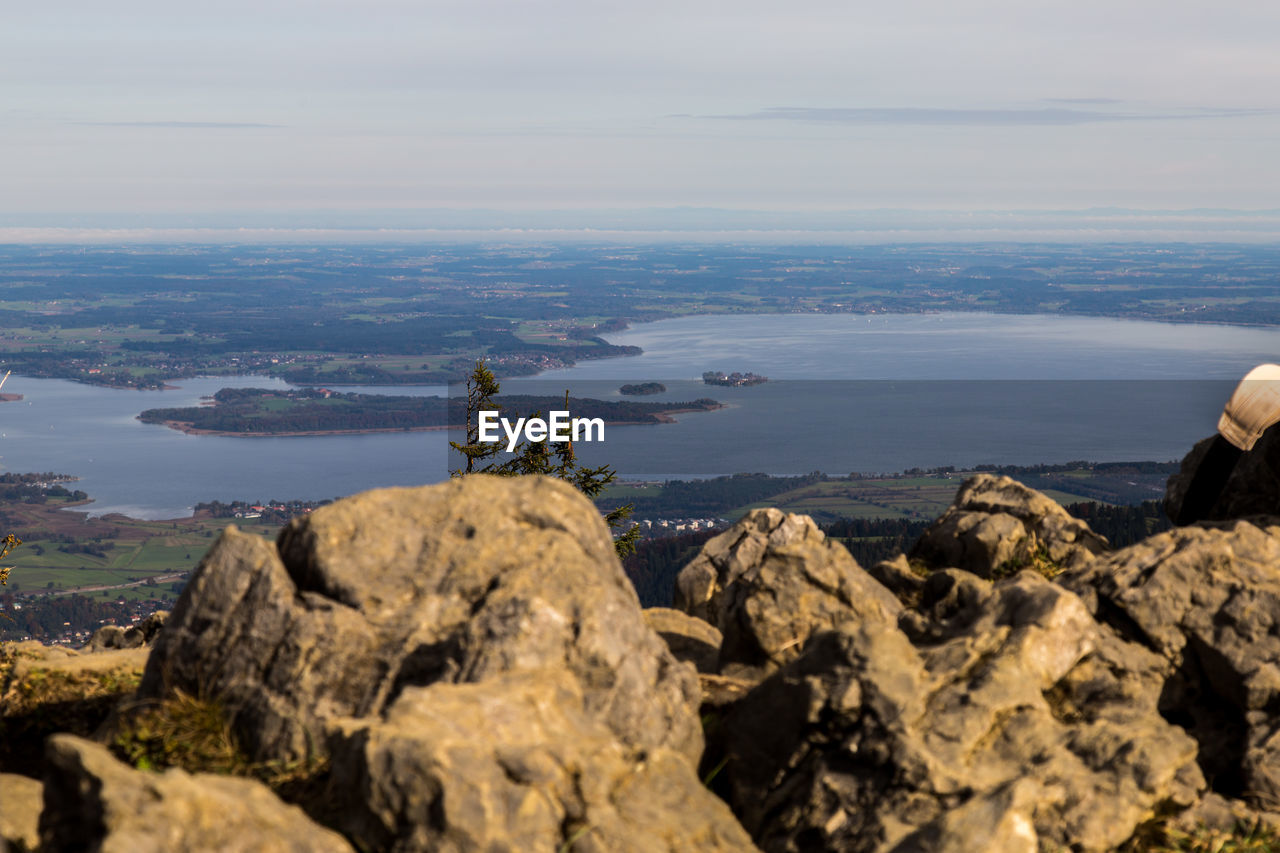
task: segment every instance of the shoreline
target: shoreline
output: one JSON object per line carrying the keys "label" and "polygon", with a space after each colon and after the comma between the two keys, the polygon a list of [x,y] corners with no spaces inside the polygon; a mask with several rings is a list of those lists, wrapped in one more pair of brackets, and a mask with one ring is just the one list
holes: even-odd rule
{"label": "shoreline", "polygon": [[[716,311],[712,310],[680,311],[659,317],[621,318],[622,326],[596,335],[609,344],[618,346],[605,336],[627,331],[636,325],[644,325],[689,317],[774,316],[859,316],[871,317],[932,315],[948,313],[1020,317],[1035,316],[1058,319],[1099,319],[1149,323],[1171,326],[1212,326],[1236,329],[1280,329],[1280,322],[1272,323],[1225,319],[1202,321],[1189,315],[1158,317],[1134,314],[1083,311],[999,310],[954,305],[940,308],[922,306],[917,310],[858,311],[776,311],[743,309]],[[184,379],[234,378],[243,376],[260,375],[281,380],[295,387],[319,387],[314,383],[293,384],[282,376],[251,372],[244,373],[195,374],[188,376],[170,377],[161,381],[161,390],[180,390],[182,386],[169,384]],[[499,379],[530,378],[540,376],[549,371],[576,367],[582,361],[598,361],[634,357],[630,355],[612,355],[597,357],[582,357],[566,367],[537,369],[530,373],[504,373],[494,370]],[[117,390],[142,390],[134,386],[92,382],[77,376],[36,376],[19,373],[19,377],[31,379],[60,379],[80,384]],[[445,383],[381,383],[366,381],[350,383],[327,381],[325,387],[366,387],[389,388],[449,384]],[[0,393],[0,402],[5,402],[6,395]]]}

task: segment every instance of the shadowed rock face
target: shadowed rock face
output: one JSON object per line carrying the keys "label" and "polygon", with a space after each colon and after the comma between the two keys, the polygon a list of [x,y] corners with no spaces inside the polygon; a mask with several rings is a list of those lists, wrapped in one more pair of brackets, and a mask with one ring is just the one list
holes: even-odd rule
{"label": "shadowed rock face", "polygon": [[370,492],[327,506],[285,528],[277,546],[229,528],[198,568],[156,643],[140,690],[143,697],[159,697],[171,688],[219,697],[234,714],[233,726],[255,759],[297,759],[324,749],[327,720],[378,715],[407,687],[444,683],[475,683],[520,670],[565,669],[580,685],[584,711],[607,726],[624,744],[643,749],[668,747],[696,761],[702,747],[696,675],[691,667],[678,663],[644,622],[635,594],[615,556],[609,532],[593,506],[569,485],[546,478],[507,479],[475,476],[434,486]]}
{"label": "shadowed rock face", "polygon": [[960,568],[986,578],[1011,573],[1042,559],[1058,568],[1074,568],[1109,550],[1105,539],[1091,531],[1086,523],[1071,516],[1054,501],[1008,477],[980,474],[964,482],[950,508],[927,529],[913,548],[909,556],[930,566]]}
{"label": "shadowed rock face", "polygon": [[59,851],[98,850],[108,853],[135,851],[176,851],[235,850],[262,853],[352,853],[353,849],[341,836],[312,822],[299,808],[281,802],[266,786],[253,780],[203,774],[192,775],[176,768],[161,774],[137,771],[116,760],[104,747],[71,735],[56,735],[47,742],[44,809],[40,819],[42,849]]}

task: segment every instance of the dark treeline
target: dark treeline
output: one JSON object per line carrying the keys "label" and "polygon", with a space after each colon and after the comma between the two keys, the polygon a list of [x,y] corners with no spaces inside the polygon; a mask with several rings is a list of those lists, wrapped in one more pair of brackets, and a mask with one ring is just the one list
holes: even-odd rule
{"label": "dark treeline", "polygon": [[932,522],[910,519],[858,518],[854,519],[842,519],[823,526],[826,535],[840,540],[859,564],[865,567],[907,551]]}
{"label": "dark treeline", "polygon": [[696,517],[714,516],[734,508],[764,500],[792,489],[823,481],[825,475],[816,472],[798,477],[774,477],[764,474],[738,474],[705,480],[684,481],[676,480],[666,482],[660,495],[631,498],[611,498],[596,500],[599,507],[609,509],[628,502],[634,506],[633,517],[665,516]]}
{"label": "dark treeline", "polygon": [[680,570],[694,558],[705,542],[722,531],[708,530],[681,534],[673,537],[641,541],[633,554],[627,556],[623,561],[624,569],[635,587],[643,607],[671,607],[675,579]]}
{"label": "dark treeline", "polygon": [[[46,488],[36,484],[47,480],[12,481],[0,478],[0,503],[42,504],[53,498],[83,501],[88,499],[87,493],[81,490],[70,490],[60,485],[51,485]],[[32,477],[38,475],[5,475],[12,477]]]}
{"label": "dark treeline", "polygon": [[1085,521],[1094,531],[1106,537],[1113,548],[1124,548],[1150,536],[1173,528],[1172,524],[1165,514],[1160,501],[1149,500],[1137,505],[1111,506],[1094,502],[1073,503],[1065,507],[1070,514]]}

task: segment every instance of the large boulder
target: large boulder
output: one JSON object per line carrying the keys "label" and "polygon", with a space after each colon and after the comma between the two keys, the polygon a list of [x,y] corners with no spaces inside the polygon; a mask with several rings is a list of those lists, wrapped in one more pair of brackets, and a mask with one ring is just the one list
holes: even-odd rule
{"label": "large boulder", "polygon": [[626,746],[641,749],[671,748],[695,762],[702,749],[696,672],[676,660],[644,621],[637,598],[618,561],[608,529],[591,503],[570,485],[549,478],[472,476],[433,486],[369,492],[326,506],[284,528],[276,545],[229,527],[198,567],[156,642],[140,692],[143,697],[162,697],[173,689],[219,699],[230,711],[235,732],[253,759],[297,760],[322,751],[330,721],[380,715],[406,688],[440,683],[479,683],[513,672],[563,669],[579,683],[583,711],[609,728]]}
{"label": "large boulder", "polygon": [[1026,567],[1035,567],[1048,576],[1062,569],[1079,567],[1109,550],[1105,538],[1093,532],[1086,523],[1071,516],[1059,505],[1044,495],[1006,476],[979,474],[965,481],[947,511],[929,527],[913,547],[909,558],[935,568],[948,567],[960,568],[986,578],[1006,576]]}
{"label": "large boulder", "polygon": [[827,539],[808,516],[782,514],[776,510],[755,510],[724,534],[708,542],[695,560],[681,572],[677,582],[677,600],[691,615],[717,618],[722,637],[718,663],[720,674],[750,678],[759,678],[798,656],[812,633],[866,620],[893,623],[903,607],[891,592],[860,568],[844,547]]}
{"label": "large boulder", "polygon": [[1031,851],[1038,846],[1102,852],[1123,843],[1157,809],[1187,808],[1206,786],[1196,761],[1197,742],[1157,713],[1163,661],[1096,622],[1079,597],[1028,570],[996,585],[954,570],[930,579],[923,589],[919,620],[904,620],[904,628],[871,619],[814,636],[800,655],[731,707],[722,725],[726,784],[732,806],[759,845],[767,851],[845,850]]}
{"label": "large boulder", "polygon": [[580,684],[565,669],[509,674],[477,684],[444,684],[406,688],[379,719],[345,720],[333,744],[333,785],[327,800],[340,828],[362,848],[389,851],[476,850],[611,852],[746,851],[755,848],[726,805],[704,787],[686,759],[664,746],[648,750],[623,745],[604,724],[584,713]]}
{"label": "large boulder", "polygon": [[282,803],[265,785],[253,780],[204,774],[192,775],[175,768],[160,774],[135,770],[115,759],[104,747],[71,735],[55,735],[48,740],[43,809],[39,819],[42,848],[55,851],[94,850],[104,853],[137,853],[144,850],[176,853],[218,850],[231,850],[262,853],[352,853],[353,849],[341,836],[312,822],[299,808]]}

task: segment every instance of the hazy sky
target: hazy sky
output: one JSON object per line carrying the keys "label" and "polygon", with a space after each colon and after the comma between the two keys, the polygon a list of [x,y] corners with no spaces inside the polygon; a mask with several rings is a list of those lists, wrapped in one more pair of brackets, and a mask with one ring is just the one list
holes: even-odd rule
{"label": "hazy sky", "polygon": [[460,208],[559,210],[686,206],[791,211],[870,209],[1280,208],[1280,4],[1258,0],[902,0],[898,2],[513,0],[363,0],[359,2],[52,0],[6,4],[0,39],[0,214],[46,222],[74,214],[278,214]]}

